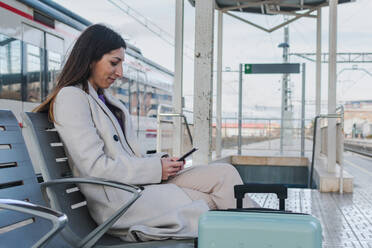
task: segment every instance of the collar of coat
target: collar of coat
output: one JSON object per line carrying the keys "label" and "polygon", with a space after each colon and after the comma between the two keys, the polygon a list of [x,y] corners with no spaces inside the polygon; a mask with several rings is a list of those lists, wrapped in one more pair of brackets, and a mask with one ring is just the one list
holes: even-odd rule
{"label": "collar of coat", "polygon": [[107,102],[121,110],[122,118],[124,122],[124,129],[123,131],[117,119],[102,100],[99,99],[97,92],[88,80],[89,94],[98,104],[105,113],[110,119],[114,126],[119,136],[121,143],[127,143],[134,155],[140,157],[140,153],[138,149],[134,143],[130,143],[131,138],[126,137],[123,135],[129,136],[133,136],[129,132],[128,127],[131,125],[130,120],[130,115],[123,103],[122,103],[112,95],[108,89],[103,89],[103,93],[105,98]]}

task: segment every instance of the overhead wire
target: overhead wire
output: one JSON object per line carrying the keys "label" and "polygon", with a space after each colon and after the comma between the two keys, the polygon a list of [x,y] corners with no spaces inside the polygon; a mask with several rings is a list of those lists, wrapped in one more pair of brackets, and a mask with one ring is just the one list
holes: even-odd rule
{"label": "overhead wire", "polygon": [[[126,3],[122,0],[108,0],[108,1],[121,11],[123,12],[132,18],[137,22],[143,26],[152,33],[168,44],[174,47],[175,46],[174,37],[171,33],[165,30],[150,19],[131,7]],[[193,57],[194,49],[190,46],[186,44],[184,44],[184,56],[193,61]]]}
{"label": "overhead wire", "polygon": [[309,43],[309,40],[305,38],[305,37],[302,33],[296,26],[297,25],[298,25],[295,21],[292,26],[295,29],[296,33],[297,34],[298,34],[300,38],[304,41],[304,43],[309,50],[310,51],[314,50]]}
{"label": "overhead wire", "polygon": [[[352,82],[352,84],[351,84],[346,88],[345,86],[345,89],[341,91],[340,89],[340,94],[342,93],[344,97],[345,95],[343,94],[344,90],[345,92],[349,92],[350,89],[354,86],[367,75],[367,73],[363,73],[359,70],[360,71],[356,70],[357,71],[361,73],[359,74],[361,74],[359,78],[355,80],[351,79],[350,79],[352,72],[354,72],[353,70],[348,72],[348,80],[339,80],[339,82],[343,82],[347,81],[348,82]],[[342,83],[340,86],[341,89],[342,85]]]}
{"label": "overhead wire", "polygon": [[372,1],[368,0],[362,1],[364,0],[358,0],[358,2],[351,4],[358,4],[360,5],[358,9],[354,12],[348,16],[346,17],[341,17],[340,20],[340,24],[342,23],[349,24],[351,19],[352,19],[358,14],[359,16],[361,12],[362,13],[364,12],[360,10],[369,9],[369,7],[365,5],[367,1],[367,5],[372,5]]}

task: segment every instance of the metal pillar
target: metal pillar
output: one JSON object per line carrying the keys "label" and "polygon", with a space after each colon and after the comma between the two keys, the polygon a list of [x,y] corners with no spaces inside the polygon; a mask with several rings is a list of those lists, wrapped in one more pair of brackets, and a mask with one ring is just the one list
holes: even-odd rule
{"label": "metal pillar", "polygon": [[6,51],[7,67],[7,72],[11,74],[12,73],[13,73],[12,56],[13,55],[12,52],[11,45],[12,43],[11,42],[6,45]]}
{"label": "metal pillar", "polygon": [[215,0],[195,0],[195,50],[194,73],[194,126],[195,147],[199,148],[198,152],[194,153],[193,160],[193,164],[207,164],[211,159],[211,141],[212,127],[211,123],[212,119],[212,110],[213,78],[213,49],[214,27],[214,10]]}
{"label": "metal pillar", "polygon": [[317,39],[316,48],[316,109],[315,114],[316,116],[320,115],[321,109],[321,50],[322,52],[321,45],[321,39],[322,41],[321,32],[321,15],[322,11],[320,7],[317,11],[317,32],[316,41]]}
{"label": "metal pillar", "polygon": [[339,138],[340,145],[339,149],[340,153],[339,161],[340,167],[340,175],[339,186],[339,190],[340,194],[343,194],[344,174],[344,137],[345,139],[344,130],[344,108],[345,107],[341,106],[341,123],[339,135],[340,135]]}
{"label": "metal pillar", "polygon": [[306,76],[306,65],[304,62],[302,65],[302,96],[301,115],[301,156],[304,157],[305,145],[305,94]]}
{"label": "metal pillar", "polygon": [[[315,116],[319,116],[321,112],[321,54],[322,50],[321,43],[322,38],[321,31],[321,20],[322,10],[320,7],[317,11],[317,32],[316,41],[317,39],[316,48],[316,100],[316,107]],[[319,157],[320,155],[320,151],[321,145],[320,147],[321,140],[320,125],[317,125],[318,129],[315,143],[316,141],[315,152],[314,150],[315,159]]]}
{"label": "metal pillar", "polygon": [[223,31],[223,13],[222,11],[218,11],[218,29],[217,56],[217,97],[216,102],[217,100],[216,108],[217,106],[216,113],[216,157],[219,158],[221,157],[222,143],[222,137],[221,133],[222,123],[221,117],[222,119],[222,53]]}
{"label": "metal pillar", "polygon": [[[337,8],[338,0],[329,0],[329,56],[329,71],[328,94],[328,114],[336,114],[336,82],[337,78],[336,69],[337,38]],[[327,168],[328,172],[335,172],[336,162],[336,119],[333,118],[328,120],[328,139],[327,146],[328,160]]]}
{"label": "metal pillar", "polygon": [[[175,113],[182,114],[182,100],[183,70],[183,40],[184,18],[184,0],[176,0],[175,11],[176,15],[175,16],[175,75],[173,87],[173,107]],[[182,152],[183,136],[182,123],[182,118],[173,118],[174,137],[173,138],[173,156],[180,156]]]}
{"label": "metal pillar", "polygon": [[[284,113],[288,111],[289,104],[288,103],[288,80],[289,74],[283,74],[282,87],[282,92],[281,113],[281,120],[280,141],[280,152],[282,155],[283,151],[283,146],[285,127],[285,123],[288,121],[284,121],[284,120],[287,115]],[[284,29],[284,42],[278,46],[283,48],[283,63],[288,63],[289,59],[288,53],[289,43],[289,29],[287,24]]]}
{"label": "metal pillar", "polygon": [[239,97],[238,116],[238,155],[241,155],[242,139],[242,90],[242,82],[243,68],[243,64],[239,64]]}

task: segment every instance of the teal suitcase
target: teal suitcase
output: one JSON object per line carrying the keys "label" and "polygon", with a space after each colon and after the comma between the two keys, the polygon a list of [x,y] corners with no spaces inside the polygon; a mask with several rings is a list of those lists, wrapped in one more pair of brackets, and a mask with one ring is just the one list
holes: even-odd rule
{"label": "teal suitcase", "polygon": [[[322,248],[322,229],[319,220],[310,215],[284,211],[284,202],[281,198],[281,210],[263,209],[241,209],[241,203],[239,203],[240,199],[238,197],[238,209],[211,211],[207,212],[200,217],[199,222],[198,248],[294,248]],[[254,189],[248,192],[256,191]]]}

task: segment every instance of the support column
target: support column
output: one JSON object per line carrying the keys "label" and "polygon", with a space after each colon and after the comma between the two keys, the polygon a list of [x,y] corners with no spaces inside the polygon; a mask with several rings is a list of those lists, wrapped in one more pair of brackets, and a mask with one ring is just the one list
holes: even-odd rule
{"label": "support column", "polygon": [[320,7],[317,11],[317,32],[316,41],[317,39],[316,48],[316,109],[315,113],[316,115],[320,115],[321,111],[321,54],[322,50],[321,45],[322,38],[321,33],[321,15],[322,11]]}
{"label": "support column", "polygon": [[302,65],[302,95],[301,100],[302,98],[301,113],[301,156],[304,157],[305,147],[305,93],[306,87],[305,89],[306,81],[306,65],[304,62]]}
{"label": "support column", "polygon": [[[320,7],[317,11],[317,33],[316,40],[317,38],[316,49],[316,99],[315,103],[316,105],[315,114],[316,116],[320,115],[321,111],[321,64],[322,66],[321,59],[321,53],[322,49],[321,44],[322,37],[321,32],[321,25],[322,17],[321,19],[322,10]],[[320,145],[321,140],[320,125],[317,125],[318,127],[316,138],[315,143],[316,141],[315,152],[314,150],[315,155],[315,159],[319,157],[320,153],[321,143]]]}
{"label": "support column", "polygon": [[211,159],[212,113],[213,77],[213,49],[214,27],[214,14],[215,0],[195,0],[195,50],[194,73],[194,100],[193,104],[194,108],[194,146],[199,148],[198,152],[194,153],[193,160],[193,164],[207,164]]}
{"label": "support column", "polygon": [[242,151],[242,94],[243,88],[242,84],[243,78],[243,64],[239,64],[239,94],[238,113],[238,155],[240,155],[242,154],[241,149]]}
{"label": "support column", "polygon": [[217,57],[217,97],[216,101],[217,101],[216,107],[217,105],[216,114],[216,157],[219,158],[221,157],[222,145],[222,133],[221,135],[222,129],[222,75],[222,57],[223,29],[223,13],[222,11],[218,11],[218,26]]}
{"label": "support column", "polygon": [[[337,79],[336,68],[337,41],[337,8],[338,0],[329,0],[329,56],[329,71],[328,94],[328,114],[336,114],[336,83]],[[328,162],[327,168],[328,172],[335,172],[336,162],[336,119],[331,117],[328,121],[328,140],[327,144]]]}
{"label": "support column", "polygon": [[[280,152],[281,156],[283,153],[283,146],[285,142],[287,146],[288,145],[288,141],[291,137],[290,129],[288,129],[288,124],[292,121],[287,119],[293,115],[289,115],[291,110],[289,104],[290,104],[289,99],[289,88],[288,84],[289,78],[289,74],[283,74],[282,83],[282,91],[281,114],[281,118],[280,141]],[[279,47],[283,48],[283,63],[287,63],[289,62],[289,58],[288,54],[289,50],[289,28],[287,24],[284,29],[284,42],[279,45]]]}
{"label": "support column", "polygon": [[[183,74],[183,40],[184,18],[184,0],[176,0],[175,19],[175,74],[173,88],[173,104],[174,112],[182,114],[182,102]],[[173,128],[174,132],[173,141],[173,156],[181,156],[182,152],[183,137],[182,126],[182,119],[178,117],[173,117]]]}

